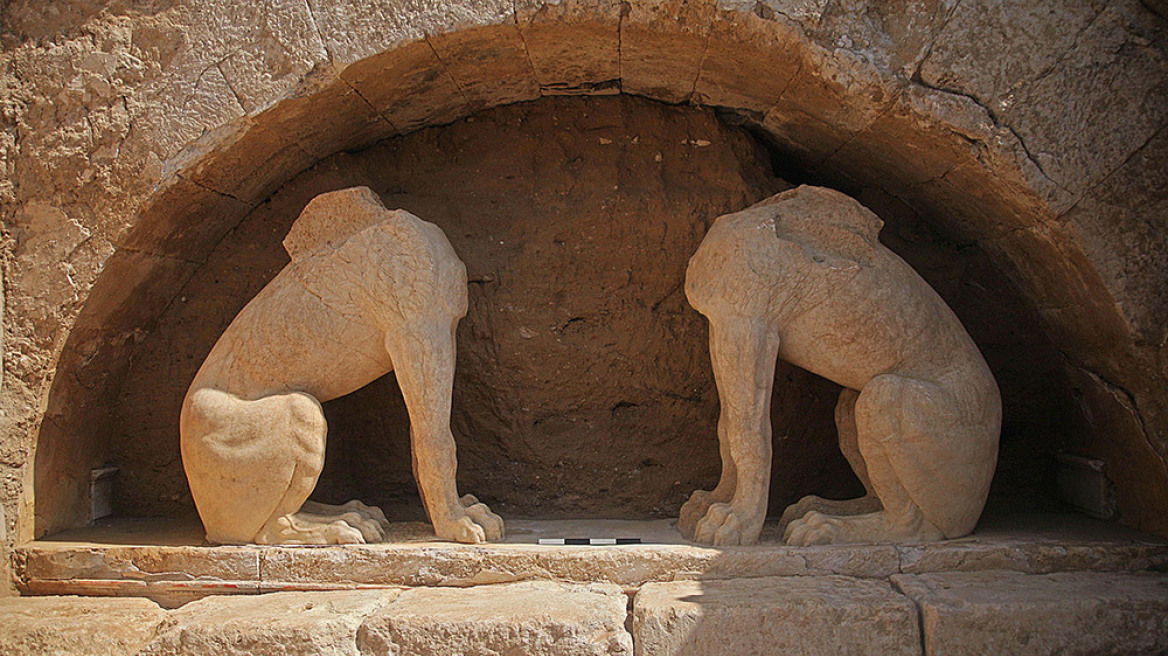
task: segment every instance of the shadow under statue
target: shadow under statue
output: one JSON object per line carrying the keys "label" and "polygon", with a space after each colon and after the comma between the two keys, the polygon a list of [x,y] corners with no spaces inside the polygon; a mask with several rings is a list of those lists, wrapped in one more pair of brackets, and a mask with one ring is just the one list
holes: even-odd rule
{"label": "shadow under statue", "polygon": [[347,394],[394,370],[409,411],[414,474],[427,512],[438,538],[473,543],[502,538],[503,521],[472,496],[457,495],[455,443],[449,427],[455,355],[455,328],[468,309],[466,271],[441,229],[402,210],[388,211],[371,189],[358,187],[318,195],[305,208],[283,241],[292,261],[241,310],[212,349],[194,379],[184,401],[180,418],[181,452],[192,495],[210,541],[219,543],[328,544],[371,542],[382,539],[388,523],[380,510],[355,501],[336,507],[307,501],[322,471],[327,428],[320,403]]}
{"label": "shadow under statue", "polygon": [[784,540],[791,545],[942,540],[971,533],[984,507],[995,468],[1001,422],[1001,401],[996,382],[978,349],[946,302],[905,262],[877,241],[882,221],[853,199],[833,190],[802,185],[716,221],[688,265],[685,288],[690,303],[710,321],[710,355],[721,405],[718,433],[723,468],[715,490],[697,490],[681,510],[679,528],[686,537],[712,546],[755,544],[766,516],[771,462],[770,402],[777,357],[844,386],[835,411],[840,448],[867,491],[866,497],[840,502],[808,496],[786,509]]}

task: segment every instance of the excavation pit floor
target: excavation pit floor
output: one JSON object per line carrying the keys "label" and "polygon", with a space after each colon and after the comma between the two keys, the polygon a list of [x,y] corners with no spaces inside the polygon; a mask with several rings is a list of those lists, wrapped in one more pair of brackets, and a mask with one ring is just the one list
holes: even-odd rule
{"label": "excavation pit floor", "polygon": [[[16,577],[24,595],[146,596],[170,607],[210,594],[250,594],[294,590],[342,590],[395,587],[458,587],[535,580],[581,583],[613,583],[632,590],[650,582],[797,576],[840,575],[862,579],[889,580],[893,575],[1004,570],[1022,573],[1168,571],[1168,541],[1117,525],[1068,514],[1032,514],[986,517],[971,537],[943,542],[901,545],[783,546],[775,523],[768,523],[758,546],[714,548],[688,543],[675,531],[674,520],[509,520],[507,538],[503,542],[468,546],[436,540],[427,523],[411,522],[394,523],[385,543],[315,547],[285,546],[213,546],[206,543],[198,520],[112,519],[16,547]],[[584,546],[539,545],[540,538],[640,538],[641,544]]]}

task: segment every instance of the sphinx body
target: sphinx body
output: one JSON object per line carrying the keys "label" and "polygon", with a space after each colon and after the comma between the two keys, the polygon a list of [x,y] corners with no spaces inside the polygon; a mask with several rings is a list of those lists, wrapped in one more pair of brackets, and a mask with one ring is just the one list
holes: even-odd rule
{"label": "sphinx body", "polygon": [[180,421],[182,459],[194,500],[210,541],[224,543],[332,544],[381,540],[386,522],[381,511],[355,501],[336,507],[307,501],[322,470],[327,429],[320,403],[349,393],[394,370],[409,411],[414,472],[430,520],[438,537],[467,543],[501,538],[504,523],[470,495],[459,498],[455,483],[456,453],[449,423],[455,355],[454,331],[467,306],[465,268],[440,229],[402,210],[388,211],[370,189],[359,187],[319,195],[308,204],[283,242],[292,261],[242,309],[217,342],[193,380],[183,404]]}
{"label": "sphinx body", "polygon": [[698,490],[682,508],[679,529],[689,538],[715,546],[755,543],[766,515],[771,459],[770,401],[777,357],[843,385],[835,414],[841,449],[868,492],[864,498],[841,502],[807,497],[784,513],[786,543],[796,545],[857,542],[906,542],[955,538],[971,533],[985,504],[996,461],[1001,419],[1000,391],[979,351],[949,307],[910,266],[876,240],[883,222],[849,196],[828,189],[802,186],[716,220],[688,267],[685,288],[690,303],[709,320],[711,357],[721,405],[718,434],[724,469],[714,491]]}

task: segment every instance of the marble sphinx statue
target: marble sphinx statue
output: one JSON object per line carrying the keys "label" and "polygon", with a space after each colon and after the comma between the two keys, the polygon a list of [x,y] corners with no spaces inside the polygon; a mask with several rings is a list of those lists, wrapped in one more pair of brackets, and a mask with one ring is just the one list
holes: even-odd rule
{"label": "marble sphinx statue", "polygon": [[984,507],[996,461],[1001,419],[1000,393],[987,364],[951,309],[910,266],[876,240],[883,222],[852,198],[829,189],[801,186],[717,220],[689,264],[685,284],[688,300],[709,321],[711,358],[721,405],[718,434],[723,465],[720,481],[713,491],[697,490],[682,508],[678,527],[687,538],[715,546],[756,543],[766,515],[771,461],[770,401],[777,357],[844,386],[835,411],[840,447],[866,489],[867,496],[844,502],[805,497],[784,513],[786,544],[933,541],[970,534]]}
{"label": "marble sphinx statue", "polygon": [[455,327],[467,308],[466,269],[439,228],[402,210],[388,211],[371,189],[359,187],[319,195],[308,204],[283,242],[292,261],[242,309],[212,349],[190,387],[183,404],[180,425],[182,458],[194,500],[210,541],[219,543],[326,544],[369,542],[381,539],[387,524],[381,510],[353,501],[339,507],[307,502],[322,469],[327,428],[320,403],[345,395],[394,370],[410,416],[414,473],[429,517],[439,538],[471,543],[502,538],[503,521],[472,496],[457,496],[455,444],[449,427],[455,355]]}

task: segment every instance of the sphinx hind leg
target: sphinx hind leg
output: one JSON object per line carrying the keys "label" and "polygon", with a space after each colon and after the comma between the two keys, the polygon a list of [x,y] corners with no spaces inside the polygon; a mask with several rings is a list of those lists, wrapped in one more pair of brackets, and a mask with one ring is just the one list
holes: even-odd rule
{"label": "sphinx hind leg", "polygon": [[855,408],[860,392],[845,387],[841,392],[835,410],[835,419],[840,449],[864,487],[866,492],[864,496],[852,499],[840,500],[827,499],[814,495],[806,496],[784,510],[779,523],[778,531],[782,535],[789,524],[813,511],[829,515],[842,516],[858,515],[878,511],[882,507],[880,501],[873,491],[867,469],[858,445],[858,432],[855,416]]}
{"label": "sphinx hind leg", "polygon": [[266,417],[279,413],[279,399],[243,400],[228,392],[206,388],[193,391],[185,399],[180,422],[182,460],[192,494],[209,541],[219,543],[247,543],[252,541],[281,501],[297,466],[294,450],[284,435],[267,429]]}
{"label": "sphinx hind leg", "polygon": [[217,389],[200,389],[190,394],[184,406],[181,427],[183,461],[193,495],[209,541],[223,543],[338,543],[363,541],[361,532],[341,520],[320,521],[308,516],[299,521],[293,517],[316,485],[323,463],[326,426],[320,405],[313,397],[302,393],[279,394],[248,401]]}
{"label": "sphinx hind leg", "polygon": [[862,391],[856,405],[857,443],[867,469],[871,489],[881,502],[882,510],[854,516],[829,515],[813,511],[788,525],[785,536],[788,544],[801,545],[837,543],[926,541],[943,539],[946,535],[930,518],[918,501],[931,505],[944,501],[930,498],[929,478],[937,474],[928,456],[948,443],[944,408],[937,407],[948,403],[948,392],[928,382],[893,374],[875,377]]}
{"label": "sphinx hind leg", "polygon": [[284,494],[273,512],[254,539],[259,544],[334,544],[359,543],[378,540],[381,536],[380,526],[354,512],[337,517],[300,511],[316,484],[323,467],[327,427],[320,403],[309,394],[291,393],[278,396],[282,405],[282,431],[293,450],[296,466]]}

